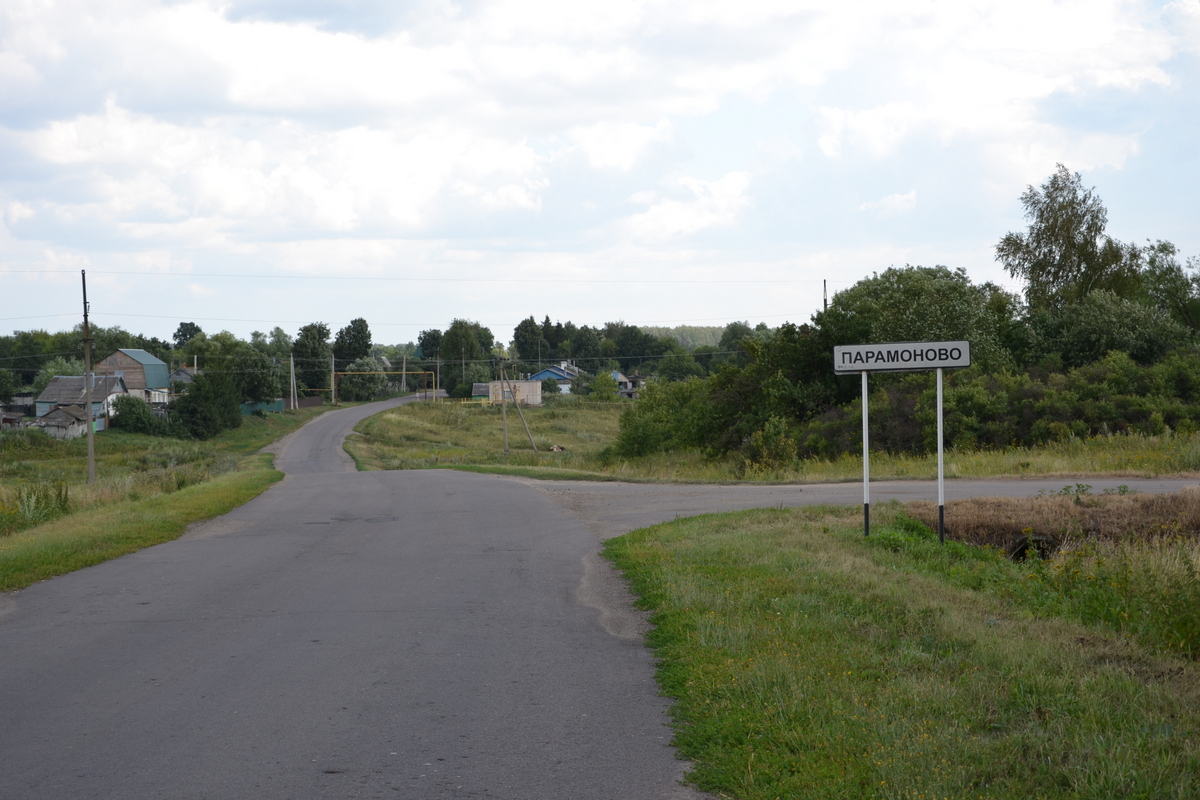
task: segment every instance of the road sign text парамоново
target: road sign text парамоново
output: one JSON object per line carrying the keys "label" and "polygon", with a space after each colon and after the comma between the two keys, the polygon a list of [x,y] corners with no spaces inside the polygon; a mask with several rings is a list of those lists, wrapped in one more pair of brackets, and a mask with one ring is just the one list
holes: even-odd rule
{"label": "road sign text \u043f\u0430\u0440\u0430\u043c\u043e\u043d\u043e\u0432\u043e", "polygon": [[952,341],[948,342],[915,342],[838,346],[834,348],[835,373],[853,373],[867,371],[918,371],[969,367],[971,363],[969,341]]}

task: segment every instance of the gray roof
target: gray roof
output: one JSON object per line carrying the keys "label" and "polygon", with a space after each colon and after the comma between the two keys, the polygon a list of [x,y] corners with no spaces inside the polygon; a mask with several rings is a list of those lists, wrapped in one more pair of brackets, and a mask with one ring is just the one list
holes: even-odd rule
{"label": "gray roof", "polygon": [[35,425],[44,426],[48,424],[59,426],[72,424],[86,421],[87,416],[82,406],[75,405],[57,407],[35,421]]}
{"label": "gray roof", "polygon": [[[47,387],[37,398],[38,403],[79,404],[85,403],[85,380],[83,376],[54,376]],[[122,377],[106,376],[94,376],[92,395],[92,402],[98,402],[113,394],[127,393]]]}

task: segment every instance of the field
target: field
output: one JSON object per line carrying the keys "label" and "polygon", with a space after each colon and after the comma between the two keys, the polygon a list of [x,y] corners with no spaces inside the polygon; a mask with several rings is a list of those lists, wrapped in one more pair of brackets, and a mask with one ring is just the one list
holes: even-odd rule
{"label": "field", "polygon": [[[786,468],[765,471],[734,455],[708,459],[698,451],[660,453],[640,458],[622,458],[611,453],[624,403],[587,403],[578,398],[562,398],[542,407],[523,410],[539,452],[533,452],[517,414],[509,407],[509,455],[504,455],[501,409],[453,402],[408,405],[365,420],[346,447],[363,469],[458,468],[541,477],[611,480],[722,483],[748,481],[769,483],[847,481],[862,479],[861,457],[846,457],[833,460],[802,459]],[[1052,476],[1068,477],[1094,475],[1125,477],[1200,473],[1200,435],[1166,435],[1160,436],[1113,436],[1063,442],[1036,448],[967,452],[949,451],[946,456],[947,477]],[[873,453],[871,459],[872,479],[935,478],[937,457]],[[552,444],[565,448],[551,453]]]}
{"label": "field", "polygon": [[324,410],[320,408],[245,418],[242,426],[205,442],[185,441],[110,431],[95,436],[97,482],[86,484],[86,442],[83,438],[64,443],[34,432],[7,432],[0,435],[0,591],[14,590],[41,579],[92,564],[179,536],[189,523],[223,514],[254,497],[283,475],[272,468],[270,457],[249,455],[296,428]]}
{"label": "field", "polygon": [[878,535],[863,539],[856,509],[763,510],[679,520],[609,540],[605,553],[623,570],[655,623],[649,641],[660,661],[658,677],[663,692],[674,698],[675,742],[695,766],[691,781],[723,798],[1186,798],[1200,796],[1200,671],[1197,667],[1197,549],[1195,540],[1161,538],[1149,546],[1113,547],[1053,562],[1012,562],[998,551],[953,543],[944,546],[894,504],[879,508]]}

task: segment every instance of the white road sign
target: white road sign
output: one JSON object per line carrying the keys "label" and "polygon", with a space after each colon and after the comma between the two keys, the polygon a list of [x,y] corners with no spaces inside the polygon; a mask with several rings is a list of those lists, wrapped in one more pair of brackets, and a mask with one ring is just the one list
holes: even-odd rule
{"label": "white road sign", "polygon": [[917,371],[938,369],[965,368],[971,365],[969,341],[950,341],[946,342],[911,342],[838,346],[834,347],[835,373],[849,373],[885,371]]}

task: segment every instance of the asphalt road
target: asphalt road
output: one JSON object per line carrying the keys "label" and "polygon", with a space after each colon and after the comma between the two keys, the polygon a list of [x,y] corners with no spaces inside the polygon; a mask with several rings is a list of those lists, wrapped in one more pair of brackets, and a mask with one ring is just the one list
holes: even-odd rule
{"label": "asphalt road", "polygon": [[[597,555],[600,538],[678,516],[739,508],[830,502],[861,503],[860,484],[789,487],[697,487],[535,481],[443,471],[357,473],[339,445],[352,426],[387,403],[328,412],[278,446],[276,463],[289,477],[249,504],[176,540],[0,598],[0,798],[700,798],[678,783],[685,766],[670,749],[665,702],[655,691],[652,660],[640,640],[645,623],[611,569]],[[956,481],[947,485],[951,497],[972,494],[1029,495],[1064,484],[1058,481]],[[932,496],[931,483],[877,483],[873,498]],[[1142,491],[1171,490],[1195,481],[1125,481]]]}

